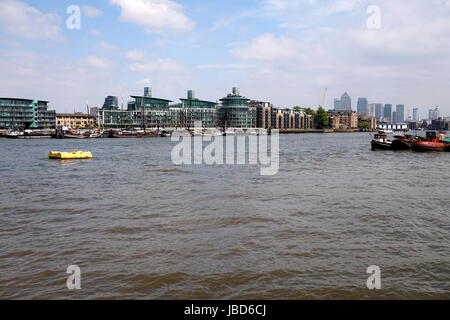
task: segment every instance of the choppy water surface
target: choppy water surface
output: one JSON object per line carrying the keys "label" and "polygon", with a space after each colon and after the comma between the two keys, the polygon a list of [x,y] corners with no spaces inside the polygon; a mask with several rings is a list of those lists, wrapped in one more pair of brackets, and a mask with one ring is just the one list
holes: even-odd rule
{"label": "choppy water surface", "polygon": [[[281,137],[280,171],[278,175],[262,177],[256,166],[174,166],[169,155],[173,144],[166,138],[140,139],[63,140],[20,141],[0,139],[0,298],[13,299],[272,299],[406,299],[450,298],[450,227],[449,223],[450,153],[371,152],[368,134],[291,135]],[[48,150],[91,150],[95,156],[94,160],[60,162],[47,159]],[[66,287],[66,268],[74,263],[82,268],[82,290],[70,292]],[[366,288],[366,268],[374,264],[382,268],[382,290],[373,292]]]}

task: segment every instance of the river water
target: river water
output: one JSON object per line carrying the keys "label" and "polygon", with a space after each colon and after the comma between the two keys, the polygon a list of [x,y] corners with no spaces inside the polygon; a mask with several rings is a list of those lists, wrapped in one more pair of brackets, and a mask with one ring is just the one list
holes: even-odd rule
{"label": "river water", "polygon": [[[273,176],[261,176],[258,167],[246,165],[178,166],[172,163],[170,154],[174,144],[167,138],[141,139],[42,140],[0,140],[0,298],[7,299],[391,299],[450,299],[450,293],[450,176],[449,169],[450,153],[374,152],[370,151],[370,138],[367,133],[285,135],[280,138],[280,172]],[[47,159],[49,150],[75,150],[90,150],[96,159],[64,162]],[[382,289],[373,291],[366,288],[367,268],[372,265],[381,267]],[[68,265],[81,267],[81,290],[68,290],[66,285]]]}

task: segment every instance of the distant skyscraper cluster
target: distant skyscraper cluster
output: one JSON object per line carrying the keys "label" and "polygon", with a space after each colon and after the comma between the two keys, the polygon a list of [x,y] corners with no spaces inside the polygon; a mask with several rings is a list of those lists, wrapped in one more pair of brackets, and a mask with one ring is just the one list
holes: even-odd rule
{"label": "distant skyscraper cluster", "polygon": [[[359,97],[357,104],[357,113],[360,114],[365,115],[376,118],[376,120],[380,122],[397,123],[403,123],[407,120],[405,116],[405,104],[397,104],[394,111],[392,104],[373,103],[369,103],[367,98],[363,97]],[[347,92],[340,97],[334,100],[334,109],[337,111],[345,111],[352,110],[351,98]],[[413,121],[419,121],[419,111],[416,107],[413,111]],[[435,118],[436,114],[434,111],[433,115]],[[430,109],[430,114],[432,112]]]}

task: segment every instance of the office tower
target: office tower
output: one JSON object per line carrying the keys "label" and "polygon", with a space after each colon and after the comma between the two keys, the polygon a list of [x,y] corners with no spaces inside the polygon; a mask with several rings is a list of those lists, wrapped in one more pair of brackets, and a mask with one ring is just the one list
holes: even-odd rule
{"label": "office tower", "polygon": [[405,121],[405,106],[402,104],[397,104],[396,107],[396,123],[401,123]]}
{"label": "office tower", "polygon": [[335,110],[339,110],[341,109],[340,105],[341,107],[341,103],[340,100],[336,98],[335,100],[334,98],[334,108]]}
{"label": "office tower", "polygon": [[367,98],[360,98],[358,99],[357,108],[357,113],[359,114],[368,115],[369,112],[368,107],[368,102]]}
{"label": "office tower", "polygon": [[386,122],[391,123],[392,121],[392,104],[385,104],[384,106],[384,110],[383,117]]}
{"label": "office tower", "polygon": [[340,103],[340,107],[342,111],[351,111],[352,109],[351,97],[347,94],[349,93],[344,93],[341,97]]}
{"label": "office tower", "polygon": [[413,118],[412,120],[416,122],[418,122],[420,120],[419,117],[419,109],[417,108],[413,108]]}
{"label": "office tower", "polygon": [[375,104],[369,104],[368,107],[368,115],[371,117],[375,117]]}
{"label": "office tower", "polygon": [[337,111],[351,111],[352,109],[351,97],[347,94],[349,93],[344,93],[341,97],[341,99],[335,99],[334,102],[334,109]]}
{"label": "office tower", "polygon": [[382,121],[383,116],[384,112],[383,108],[383,104],[375,104],[375,117],[377,120],[378,121]]}
{"label": "office tower", "polygon": [[118,97],[114,96],[109,96],[105,98],[105,101],[102,108],[104,110],[119,110],[119,108]]}

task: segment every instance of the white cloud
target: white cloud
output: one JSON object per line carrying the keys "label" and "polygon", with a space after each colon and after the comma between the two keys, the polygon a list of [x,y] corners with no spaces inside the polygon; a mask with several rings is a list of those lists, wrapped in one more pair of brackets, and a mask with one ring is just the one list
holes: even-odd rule
{"label": "white cloud", "polygon": [[310,27],[310,26],[305,24],[299,23],[283,23],[279,24],[280,29],[281,28],[288,29],[304,29]]}
{"label": "white cloud", "polygon": [[90,29],[89,32],[89,34],[96,37],[100,37],[104,35],[103,34],[101,31],[94,29]]}
{"label": "white cloud", "polygon": [[125,52],[125,56],[131,63],[128,67],[129,70],[133,72],[145,73],[164,72],[181,72],[185,69],[182,65],[175,60],[172,59],[148,57],[144,51],[140,50],[130,50]]}
{"label": "white cloud", "polygon": [[195,24],[183,13],[183,7],[174,1],[168,0],[110,0],[110,3],[121,8],[120,20],[144,26],[148,32],[157,32],[166,30],[175,31],[191,30]]}
{"label": "white cloud", "polygon": [[[431,105],[440,105],[442,109],[450,111],[446,86],[450,72],[450,9],[448,0],[436,0],[432,2],[424,0],[411,0],[407,3],[388,0],[377,0],[373,2],[381,8],[381,30],[369,30],[366,26],[367,13],[361,1],[319,2],[312,4],[307,12],[293,10],[302,4],[295,1],[283,1],[277,4],[273,0],[273,5],[278,7],[279,16],[286,28],[284,35],[264,34],[258,36],[248,43],[232,49],[230,52],[233,57],[257,65],[241,79],[241,86],[250,91],[249,96],[261,96],[271,100],[277,105],[292,105],[300,103],[315,106],[319,103],[325,87],[329,88],[327,106],[332,106],[332,99],[339,96],[345,91],[349,91],[355,100],[360,96],[386,103],[403,103],[410,107],[420,107],[423,111]],[[304,22],[310,27],[296,30],[288,28],[299,21]],[[319,13],[331,16],[324,23],[324,19],[310,13]],[[350,11],[353,15],[352,19],[347,18]]]}
{"label": "white cloud", "polygon": [[104,51],[113,51],[117,50],[117,46],[111,43],[107,42],[103,40],[99,42],[98,45],[99,48]]}
{"label": "white cloud", "polygon": [[263,34],[256,38],[249,44],[245,46],[238,48],[233,49],[230,51],[232,55],[240,59],[272,60],[287,58],[292,57],[298,54],[295,41],[288,37],[277,37],[271,34]]}
{"label": "white cloud", "polygon": [[141,50],[132,50],[125,52],[125,56],[128,60],[133,61],[145,61],[145,52]]}
{"label": "white cloud", "polygon": [[201,65],[197,66],[197,68],[202,69],[247,69],[255,67],[255,65],[247,64],[204,64],[206,65]]}
{"label": "white cloud", "polygon": [[33,7],[21,1],[15,0],[0,0],[0,26],[6,34],[20,37],[31,40],[46,40],[59,41],[63,40],[62,32],[60,26],[60,18],[58,15],[50,13],[44,13]]}
{"label": "white cloud", "polygon": [[136,62],[129,65],[129,70],[135,72],[147,73],[158,72],[175,72],[182,71],[184,67],[174,60],[170,59],[163,59],[156,59],[143,62]]}
{"label": "white cloud", "polygon": [[61,112],[73,112],[74,109],[85,112],[86,108],[86,102],[88,99],[91,107],[101,105],[107,95],[127,96],[134,88],[134,84],[129,85],[122,83],[120,77],[116,76],[116,69],[93,68],[92,64],[99,66],[106,66],[97,59],[83,59],[79,61],[71,61],[54,53],[45,54],[18,50],[1,50],[0,55],[0,70],[9,75],[0,79],[0,90],[4,95],[22,97],[33,99],[49,100],[51,108]]}
{"label": "white cloud", "polygon": [[139,85],[145,85],[143,86],[149,85],[153,84],[152,83],[151,79],[147,78],[140,80],[135,83]]}
{"label": "white cloud", "polygon": [[90,68],[101,69],[108,69],[112,68],[113,64],[109,59],[103,57],[95,56],[89,56],[89,57],[83,60],[82,63],[85,66]]}
{"label": "white cloud", "polygon": [[103,11],[97,8],[89,6],[82,6],[81,8],[83,13],[89,17],[90,18],[94,18],[99,16],[103,14]]}
{"label": "white cloud", "polygon": [[316,13],[319,14],[328,15],[341,13],[353,11],[358,8],[366,2],[366,0],[336,0],[324,6],[319,8]]}

